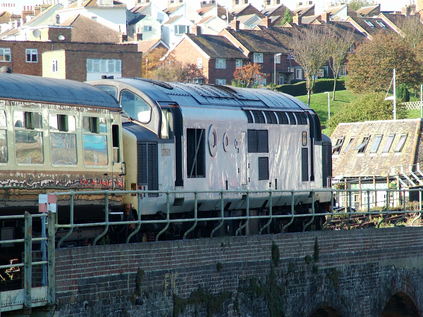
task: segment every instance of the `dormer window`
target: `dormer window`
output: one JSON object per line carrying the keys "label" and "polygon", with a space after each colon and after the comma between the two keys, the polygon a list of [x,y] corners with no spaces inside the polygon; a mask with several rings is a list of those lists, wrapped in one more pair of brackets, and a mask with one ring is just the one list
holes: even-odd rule
{"label": "dormer window", "polygon": [[396,152],[401,152],[405,144],[407,138],[407,134],[402,134],[400,137],[400,138],[396,146],[395,151]]}
{"label": "dormer window", "polygon": [[375,27],[373,23],[368,20],[364,20],[365,23],[372,28],[374,28]]}
{"label": "dormer window", "polygon": [[362,143],[357,147],[358,153],[364,153],[369,142],[370,138],[370,136],[366,136],[365,138],[364,136]]}
{"label": "dormer window", "polygon": [[340,152],[344,143],[345,137],[340,137],[342,138],[338,138],[335,145],[332,150],[332,154],[334,155],[338,155]]}

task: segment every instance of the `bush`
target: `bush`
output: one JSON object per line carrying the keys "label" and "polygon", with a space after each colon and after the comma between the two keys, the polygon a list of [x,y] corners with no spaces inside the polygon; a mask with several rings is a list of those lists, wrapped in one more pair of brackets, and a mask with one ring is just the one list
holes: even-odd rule
{"label": "bush", "polygon": [[[294,84],[286,84],[278,86],[275,90],[294,96],[299,96],[307,94],[306,86],[306,82],[302,81]],[[314,90],[313,88],[313,93],[320,93],[333,90],[334,80],[332,79],[318,79],[315,83]],[[336,90],[345,90],[345,78],[337,79]]]}

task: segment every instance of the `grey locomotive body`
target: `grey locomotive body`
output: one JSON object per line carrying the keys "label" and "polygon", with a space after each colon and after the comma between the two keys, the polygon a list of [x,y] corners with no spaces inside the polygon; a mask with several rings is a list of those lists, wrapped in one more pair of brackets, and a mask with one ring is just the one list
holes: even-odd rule
{"label": "grey locomotive body", "polygon": [[[331,148],[329,138],[321,134],[319,119],[314,111],[291,96],[263,89],[245,89],[216,86],[158,82],[140,79],[108,79],[89,83],[113,95],[119,102],[127,119],[123,124],[124,155],[127,173],[125,181],[126,189],[141,189],[165,191],[215,191],[215,193],[202,193],[197,196],[198,212],[213,211],[220,209],[219,191],[249,191],[248,208],[259,210],[268,207],[269,195],[259,191],[274,190],[272,204],[275,209],[291,206],[292,194],[283,190],[295,191],[294,204],[304,209],[310,208],[313,203],[323,208],[329,204],[330,198],[324,191],[311,196],[309,190],[330,187],[331,165]],[[156,195],[132,196],[126,197],[141,215],[152,215],[166,212],[167,200],[165,193]],[[190,193],[180,193],[170,196],[171,211],[175,213],[192,212],[194,208],[194,195]],[[240,194],[227,192],[225,196],[225,212],[230,214],[246,208],[246,202]]]}

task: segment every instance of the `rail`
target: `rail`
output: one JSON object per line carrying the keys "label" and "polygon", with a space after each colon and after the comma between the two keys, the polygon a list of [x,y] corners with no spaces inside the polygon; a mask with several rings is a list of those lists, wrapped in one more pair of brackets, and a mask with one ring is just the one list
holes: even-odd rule
{"label": "rail", "polygon": [[[4,264],[0,265],[0,313],[12,310],[25,309],[30,309],[33,307],[53,304],[55,300],[54,284],[55,228],[54,230],[55,218],[55,213],[45,214],[32,214],[26,212],[22,215],[16,215],[0,216],[0,222],[9,221],[23,222],[23,233],[22,237],[13,239],[0,239],[0,248],[2,251],[2,258],[7,257],[10,249],[22,251],[21,256],[11,258],[9,264]],[[33,224],[36,219],[40,221],[38,228],[40,229],[38,237],[34,236]],[[35,250],[34,245],[39,246],[40,260],[33,257]],[[41,271],[38,277],[34,276],[33,268],[41,267]],[[18,285],[12,283],[18,281]]]}
{"label": "rail", "polygon": [[[196,228],[204,223],[213,224],[208,236],[215,237],[228,221],[237,223],[238,227],[234,230],[233,235],[249,234],[252,220],[256,222],[256,228],[253,233],[262,234],[270,231],[271,224],[280,220],[279,233],[289,230],[300,221],[301,225],[300,231],[308,230],[324,218],[325,223],[321,229],[328,229],[331,219],[338,218],[346,222],[358,217],[381,217],[381,222],[374,225],[379,228],[388,216],[415,214],[413,224],[405,224],[414,226],[421,217],[422,209],[422,189],[315,189],[313,190],[251,190],[235,191],[231,190],[221,191],[156,191],[140,190],[118,191],[57,192],[52,194],[58,198],[67,196],[70,204],[70,215],[68,223],[56,223],[56,230],[63,232],[58,243],[59,248],[63,246],[66,241],[72,240],[72,235],[77,229],[100,227],[100,231],[92,241],[91,244],[105,243],[109,234],[118,226],[133,226],[123,242],[127,243],[134,240],[144,227],[150,225],[161,226],[155,236],[154,240],[161,240],[165,233],[169,231],[172,225],[179,224],[184,230],[180,237],[185,239],[192,235]],[[137,220],[110,220],[110,214],[109,197],[136,195],[141,206],[147,199],[162,199],[165,211],[162,219],[153,219],[142,213],[138,214]],[[104,195],[103,221],[85,222],[75,222],[75,201],[79,195]],[[173,200],[181,195],[192,197],[192,214],[183,218],[174,213]],[[234,200],[243,201],[243,209],[242,214],[227,215],[226,202]],[[199,209],[201,204],[205,199],[212,199],[216,201],[216,206],[214,214],[203,215]],[[305,211],[298,202],[298,196],[305,197],[312,202]],[[264,205],[253,207],[251,202],[258,199],[266,201]],[[285,201],[283,210],[277,203],[282,197]],[[326,209],[316,203],[326,200]],[[260,213],[252,212],[260,209]]]}

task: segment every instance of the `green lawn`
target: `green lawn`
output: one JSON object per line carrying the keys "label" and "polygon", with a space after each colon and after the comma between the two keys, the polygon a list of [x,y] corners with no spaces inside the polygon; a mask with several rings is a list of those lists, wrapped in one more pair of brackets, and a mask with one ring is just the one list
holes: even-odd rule
{"label": "green lawn", "polygon": [[[328,132],[326,128],[327,124],[328,116],[328,108],[327,93],[319,93],[311,95],[311,108],[315,110],[318,114],[323,128],[323,132],[326,133]],[[340,111],[343,107],[347,105],[360,95],[347,90],[336,91],[336,100],[334,101],[331,100],[331,105],[330,110],[332,115],[338,111]],[[410,110],[407,114],[407,118],[420,118],[420,110]],[[307,95],[295,97],[307,104]]]}
{"label": "green lawn", "polygon": [[[322,124],[322,126],[326,126],[326,122],[328,118],[328,99],[326,93],[319,93],[311,95],[311,108],[315,110],[318,114]],[[330,111],[332,115],[338,111],[343,107],[349,103],[358,96],[350,91],[346,90],[336,91],[336,100],[334,101],[331,100]],[[307,104],[307,96],[298,96],[297,98],[303,102]]]}

